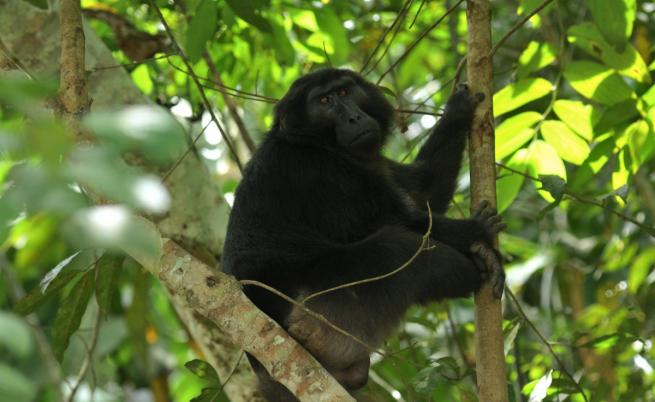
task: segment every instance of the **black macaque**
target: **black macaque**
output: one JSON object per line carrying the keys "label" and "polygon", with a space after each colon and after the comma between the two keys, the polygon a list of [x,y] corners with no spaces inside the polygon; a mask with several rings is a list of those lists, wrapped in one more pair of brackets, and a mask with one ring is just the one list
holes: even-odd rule
{"label": "black macaque", "polygon": [[[467,135],[476,105],[483,99],[483,94],[471,94],[466,86],[460,86],[447,103],[443,116],[411,164],[399,164],[382,156],[381,150],[391,129],[394,110],[377,87],[353,71],[329,68],[317,71],[298,79],[278,104],[272,129],[249,163],[237,191],[229,223],[223,258],[224,269],[238,278],[263,282],[298,300],[325,289],[391,272],[410,260],[419,248],[429,225],[428,204],[432,212],[431,247],[418,255],[405,269],[384,279],[348,287],[313,298],[307,302],[307,307],[324,316],[331,322],[374,347],[379,346],[398,324],[406,310],[413,304],[472,295],[487,278],[491,280],[496,296],[501,297],[504,284],[504,274],[498,252],[492,246],[491,237],[505,227],[496,212],[485,203],[471,219],[451,219],[443,216],[453,195]],[[255,304],[280,324],[324,365],[347,390],[355,390],[367,384],[370,352],[366,347],[339,333],[261,287],[249,286],[244,290]],[[271,379],[260,364],[249,356],[259,378],[262,392],[270,402],[298,401],[286,388]]]}

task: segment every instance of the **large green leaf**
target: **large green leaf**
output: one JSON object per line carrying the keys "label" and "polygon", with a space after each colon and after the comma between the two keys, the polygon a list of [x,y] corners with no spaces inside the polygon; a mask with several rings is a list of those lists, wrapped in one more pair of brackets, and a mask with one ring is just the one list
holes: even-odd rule
{"label": "large green leaf", "polygon": [[631,36],[632,31],[637,9],[636,0],[587,0],[587,4],[601,32],[607,41],[621,50]]}
{"label": "large green leaf", "polygon": [[593,126],[597,123],[600,118],[600,113],[590,105],[586,105],[579,101],[561,99],[556,101],[552,107],[559,118],[578,134],[588,141],[590,141],[593,137]]}
{"label": "large green leaf", "polygon": [[[558,176],[566,181],[567,176],[564,164],[557,152],[551,145],[541,140],[536,140],[531,143],[529,148],[528,165],[530,174],[534,177],[549,176]],[[540,195],[549,202],[555,201],[548,191],[543,190],[539,190]],[[537,189],[541,189],[541,183],[535,182]]]}
{"label": "large green leaf", "polygon": [[616,47],[607,42],[596,26],[590,23],[585,23],[572,26],[568,31],[568,40],[588,53],[602,61],[605,65],[617,70],[620,74],[634,79],[639,82],[647,83],[651,82],[650,74],[645,62],[637,50],[631,44],[627,44],[622,51],[617,51]]}
{"label": "large green leaf", "polygon": [[271,33],[272,29],[270,23],[260,14],[260,10],[256,7],[259,5],[257,1],[229,0],[226,1],[235,14],[242,19],[262,32]]}
{"label": "large green leaf", "polygon": [[74,287],[72,287],[64,302],[60,306],[55,319],[52,335],[53,339],[52,343],[54,352],[57,359],[61,362],[63,355],[69,344],[70,338],[79,327],[82,316],[86,310],[88,303],[93,292],[93,284],[95,275],[95,271],[91,270],[86,273]]}
{"label": "large green leaf", "polygon": [[[22,359],[27,359],[34,348],[34,341],[31,329],[25,319],[15,314],[4,311],[0,311],[0,350],[4,349],[12,356]],[[0,390],[0,396],[2,395]]]}
{"label": "large green leaf", "polygon": [[218,10],[215,0],[202,0],[198,6],[194,14],[189,23],[186,38],[186,52],[189,59],[193,62],[199,60],[205,50],[206,44],[211,38],[217,28]]}
{"label": "large green leaf", "polygon": [[35,401],[39,388],[35,381],[15,368],[7,364],[0,362],[0,397],[3,401],[20,402],[26,402]]}
{"label": "large green leaf", "polygon": [[569,63],[565,71],[564,75],[574,89],[582,95],[605,105],[612,105],[631,98],[637,98],[632,89],[627,85],[619,75],[609,68],[595,62],[583,61],[578,61]]}
{"label": "large green leaf", "polygon": [[639,288],[655,266],[655,247],[651,247],[639,254],[639,255],[630,266],[630,270],[628,278],[628,288],[631,293],[636,293]]}
{"label": "large green leaf", "polygon": [[532,78],[530,79],[524,79],[505,87],[496,93],[493,98],[494,112],[496,117],[500,116],[508,112],[516,109],[530,102],[540,98],[550,93],[553,88],[552,84],[548,81],[542,78]]}
{"label": "large green leaf", "polygon": [[282,65],[291,66],[295,60],[295,51],[290,41],[287,33],[283,25],[274,19],[271,18],[272,38],[276,52],[275,55]]}
{"label": "large green leaf", "polygon": [[[518,194],[525,180],[524,176],[518,173],[513,172],[507,169],[501,169],[499,172],[499,177],[496,181],[497,204],[497,208],[500,213],[510,206]],[[517,152],[506,162],[506,166],[520,172],[527,173],[528,169],[528,149],[522,149]]]}
{"label": "large green leaf", "polygon": [[541,114],[536,112],[524,112],[506,119],[496,128],[495,135],[495,156],[496,160],[501,160],[512,154],[532,138],[536,132],[532,127],[543,118]]}
{"label": "large green leaf", "polygon": [[[651,158],[655,152],[655,134],[649,124],[644,120],[639,120],[629,126],[624,135],[627,135],[627,143],[629,148],[632,161],[637,167],[643,164]],[[655,107],[653,110],[655,115]]]}
{"label": "large green leaf", "polygon": [[100,111],[92,113],[85,119],[84,123],[91,132],[106,142],[122,151],[140,151],[147,159],[162,165],[167,165],[177,160],[187,148],[186,139],[183,127],[169,112],[160,107],[145,105],[134,105],[118,111]]}
{"label": "large green leaf", "polygon": [[630,164],[628,160],[629,156],[629,151],[627,147],[623,147],[617,155],[617,162],[611,176],[611,180],[612,190],[618,190],[627,184],[630,177],[630,172],[629,168]]}
{"label": "large green leaf", "polygon": [[119,254],[106,253],[101,256],[96,265],[97,274],[95,282],[95,294],[100,310],[103,314],[108,314],[110,310],[114,298],[117,293],[117,288],[116,281],[125,257]]}
{"label": "large green leaf", "polygon": [[519,65],[517,69],[517,74],[519,78],[522,78],[533,72],[535,72],[553,63],[556,59],[556,47],[547,42],[542,43],[535,41],[531,41],[528,45],[519,58]]}
{"label": "large green leaf", "polygon": [[565,160],[574,164],[579,165],[588,157],[590,150],[588,144],[579,136],[572,131],[567,125],[560,121],[554,120],[547,120],[542,123],[541,128],[541,133],[546,142],[552,146],[557,152],[560,157]]}
{"label": "large green leaf", "polygon": [[346,62],[347,58],[350,53],[350,42],[345,29],[340,18],[335,14],[331,7],[328,6],[315,13],[320,30],[328,34],[332,40],[333,44],[333,53],[331,56],[331,61],[336,67]]}

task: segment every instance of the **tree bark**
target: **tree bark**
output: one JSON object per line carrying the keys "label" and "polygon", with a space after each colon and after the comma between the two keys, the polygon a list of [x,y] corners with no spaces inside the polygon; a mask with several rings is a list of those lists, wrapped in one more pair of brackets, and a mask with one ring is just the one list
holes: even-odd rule
{"label": "tree bark", "polygon": [[[472,93],[485,93],[485,100],[478,106],[471,131],[469,144],[471,199],[472,208],[478,205],[485,200],[496,206],[495,179],[496,175],[494,153],[494,127],[492,97],[493,69],[490,55],[491,47],[491,9],[489,0],[467,0],[468,45],[467,68],[469,84]],[[507,390],[502,328],[502,312],[501,301],[493,296],[491,287],[487,282],[475,296],[476,354],[477,383],[480,402],[508,402]]]}

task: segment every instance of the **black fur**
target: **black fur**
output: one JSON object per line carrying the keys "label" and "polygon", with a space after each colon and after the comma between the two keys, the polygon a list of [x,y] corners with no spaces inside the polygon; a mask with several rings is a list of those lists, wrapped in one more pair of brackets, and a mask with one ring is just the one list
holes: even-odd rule
{"label": "black fur", "polygon": [[[444,115],[412,164],[402,165],[384,158],[379,151],[391,130],[393,110],[378,88],[350,70],[323,69],[298,79],[277,106],[274,126],[249,163],[237,191],[230,219],[223,260],[224,269],[238,278],[261,281],[297,299],[327,288],[388,273],[408,261],[417,250],[428,227],[427,201],[431,207],[433,215],[431,248],[423,252],[405,269],[385,279],[355,286],[312,299],[307,305],[342,328],[374,346],[379,346],[397,324],[410,305],[448,298],[465,297],[478,289],[488,269],[473,263],[471,247],[476,242],[489,247],[489,239],[500,226],[495,212],[488,209],[475,219],[455,220],[442,216],[452,197],[473,112],[480,99],[463,86],[449,100]],[[366,384],[368,369],[368,349],[313,319],[280,298],[259,287],[249,286],[245,291],[257,306],[282,325],[300,342],[349,390]],[[296,401],[285,388],[272,381],[252,358],[265,394],[271,402]],[[334,94],[316,102],[308,99],[308,94],[324,91]],[[345,91],[340,89],[341,82],[347,82]]]}

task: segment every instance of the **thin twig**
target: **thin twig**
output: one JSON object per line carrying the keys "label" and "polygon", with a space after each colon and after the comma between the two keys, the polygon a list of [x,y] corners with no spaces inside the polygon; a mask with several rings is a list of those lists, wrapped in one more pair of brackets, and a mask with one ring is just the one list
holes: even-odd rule
{"label": "thin twig", "polygon": [[254,153],[257,147],[250,134],[243,120],[239,114],[236,106],[232,99],[226,91],[219,71],[216,65],[210,56],[206,51],[203,56],[203,57],[208,66],[209,70],[213,76],[216,82],[220,84],[220,91],[223,97],[225,103],[231,116],[238,128],[241,134],[241,137],[251,153]]}
{"label": "thin twig", "polygon": [[527,316],[513,292],[506,285],[505,293],[510,296],[517,311],[522,318],[528,325],[547,348],[560,367],[560,371],[565,374],[579,391],[585,401],[588,402],[586,394],[581,386],[567,369],[548,341],[544,336]]}
{"label": "thin twig", "polygon": [[97,311],[90,341],[85,358],[74,382],[66,399],[66,402],[72,402],[88,371],[91,366],[91,364],[97,343],[102,316],[101,310],[96,301]]}
{"label": "thin twig", "polygon": [[245,354],[246,353],[242,351],[240,354],[238,359],[236,363],[232,368],[230,372],[224,381],[220,384],[220,388],[218,390],[217,394],[220,394],[224,389],[227,384],[231,379],[237,370],[242,359]]}
{"label": "thin twig", "polygon": [[255,286],[260,287],[274,294],[295,306],[303,310],[307,314],[320,321],[339,333],[353,340],[366,348],[370,351],[386,356],[386,354],[384,353],[343,329],[334,324],[328,320],[321,314],[315,312],[307,307],[302,303],[294,299],[282,292],[262,282],[254,280],[239,280],[240,283],[245,286]]}
{"label": "thin twig", "polygon": [[379,64],[386,56],[394,40],[401,29],[404,22],[407,16],[409,9],[411,5],[412,1],[411,0],[404,3],[408,6],[406,8],[402,9],[398,16],[399,21],[396,25],[393,31],[391,38],[385,46],[384,50],[381,55],[377,58],[376,62],[369,68],[368,72],[363,75],[367,75],[374,71]]}
{"label": "thin twig", "polygon": [[410,29],[413,27],[417,20],[426,2],[426,0],[422,0],[416,13],[408,29]]}
{"label": "thin twig", "polygon": [[489,54],[490,57],[493,57],[499,48],[519,29],[530,19],[553,1],[554,0],[544,0],[543,2],[529,13],[527,14],[510,29],[492,48]]}
{"label": "thin twig", "polygon": [[[165,30],[177,52],[187,68],[188,72],[195,84],[204,104],[212,119],[218,128],[222,137],[226,143],[240,171],[243,172],[243,167],[236,150],[231,140],[219,122],[208,99],[203,87],[198,77],[195,73],[186,55],[177,42],[170,27],[166,21],[161,11],[154,0],[150,0],[150,4],[157,14]],[[184,156],[188,155],[188,152],[185,152]]]}
{"label": "thin twig", "polygon": [[459,0],[451,7],[436,21],[422,32],[405,50],[398,59],[396,59],[380,77],[377,82],[379,84],[385,76],[399,64],[418,44],[423,39],[436,27],[449,15],[456,10],[458,6],[464,2],[464,0]]}
{"label": "thin twig", "polygon": [[206,130],[211,124],[214,120],[210,120],[195,137],[185,151],[183,155],[180,156],[166,173],[162,178],[162,183],[165,183],[170,176],[177,168],[189,153],[194,149],[197,142]]}
{"label": "thin twig", "polygon": [[104,70],[118,68],[125,68],[133,66],[137,66],[143,64],[153,61],[164,59],[177,55],[176,53],[168,53],[170,54],[165,54],[137,61],[127,63],[123,63],[105,66],[101,66],[89,69],[90,73],[92,73]]}
{"label": "thin twig", "polygon": [[322,295],[346,288],[377,281],[387,278],[396,274],[408,267],[422,252],[433,248],[435,246],[429,246],[430,235],[432,228],[432,214],[428,204],[428,211],[429,221],[428,228],[425,234],[423,235],[421,243],[419,247],[412,257],[400,266],[392,271],[381,275],[368,278],[343,284],[320,291],[314,293],[304,298],[300,303],[304,304],[310,300]]}
{"label": "thin twig", "polygon": [[360,74],[362,74],[379,49],[382,44],[385,40],[389,32],[399,23],[401,16],[412,1],[413,0],[406,0],[403,6],[390,26],[384,31],[382,35],[378,40],[375,47],[366,59],[363,65],[360,69]]}
{"label": "thin twig", "polygon": [[[655,238],[655,227],[649,226],[621,212],[615,210],[607,206],[600,201],[576,194],[566,189],[565,188],[563,194],[576,201],[587,204],[597,206],[621,218],[626,221],[630,222],[643,229],[651,236]],[[518,174],[533,181],[538,182],[543,184],[543,180],[505,165],[496,161],[496,165],[513,173]]]}

